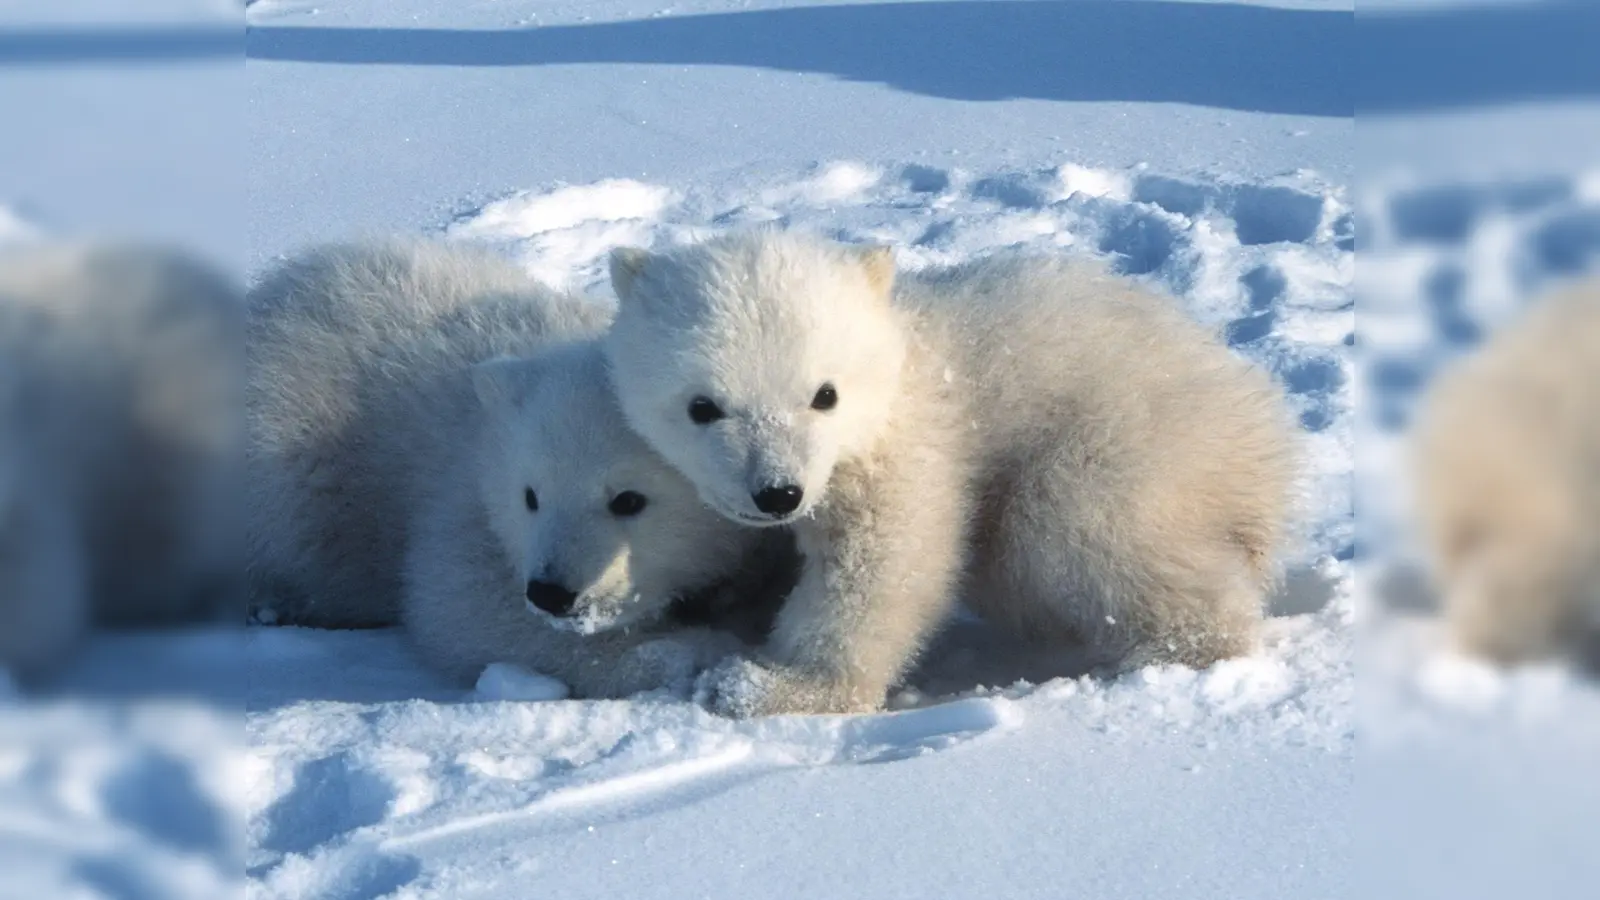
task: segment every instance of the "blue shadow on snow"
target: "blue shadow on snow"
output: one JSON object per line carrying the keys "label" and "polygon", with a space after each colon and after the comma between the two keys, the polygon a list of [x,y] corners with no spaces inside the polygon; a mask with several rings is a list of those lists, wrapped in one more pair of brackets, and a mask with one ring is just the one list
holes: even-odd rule
{"label": "blue shadow on snow", "polygon": [[784,71],[825,73],[854,81],[882,83],[917,94],[972,101],[1024,98],[1054,100],[1177,102],[1245,110],[1329,116],[1351,115],[1347,69],[1355,23],[1353,13],[1149,0],[986,0],[788,8],[503,31],[381,28],[251,27],[246,38],[250,59],[326,63],[437,66],[522,66],[605,63],[750,66]]}
{"label": "blue shadow on snow", "polygon": [[68,66],[92,63],[134,65],[194,60],[240,59],[245,50],[244,29],[239,25],[193,24],[164,26],[129,25],[125,26],[28,28],[0,28],[0,68],[15,67]]}
{"label": "blue shadow on snow", "polygon": [[1241,110],[1340,117],[1540,100],[1600,96],[1600,67],[1588,62],[1600,30],[1600,4],[1571,0],[1534,5],[1486,6],[1381,14],[1158,0],[958,0],[777,9],[504,31],[428,29],[264,27],[247,30],[247,55],[253,59],[325,63],[445,66],[523,66],[594,63],[751,66],[786,71],[827,73],[850,80],[881,83],[918,94],[973,101],[1020,98],[1081,101],[1177,102]]}

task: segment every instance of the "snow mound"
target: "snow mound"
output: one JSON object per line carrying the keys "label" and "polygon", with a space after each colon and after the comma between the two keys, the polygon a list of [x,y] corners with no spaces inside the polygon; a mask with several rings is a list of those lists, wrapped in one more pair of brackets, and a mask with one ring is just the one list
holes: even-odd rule
{"label": "snow mound", "polygon": [[638,222],[657,218],[673,201],[672,190],[627,179],[610,179],[593,184],[566,187],[543,193],[524,192],[499,200],[448,226],[445,233],[451,238],[496,241],[520,241],[525,245],[522,255],[532,275],[555,286],[563,286],[573,269],[592,269],[599,255],[614,246],[637,242],[647,235]]}
{"label": "snow mound", "polygon": [[565,700],[571,694],[568,686],[557,680],[509,663],[493,663],[486,667],[476,683],[475,690],[477,696],[485,700],[518,701],[531,702]]}

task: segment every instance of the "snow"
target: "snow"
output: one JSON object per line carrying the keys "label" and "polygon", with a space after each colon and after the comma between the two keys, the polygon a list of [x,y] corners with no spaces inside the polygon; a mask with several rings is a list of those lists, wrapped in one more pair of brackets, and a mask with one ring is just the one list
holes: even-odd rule
{"label": "snow", "polygon": [[489,204],[468,219],[451,225],[447,232],[453,237],[470,238],[511,236],[524,238],[595,222],[606,223],[656,216],[667,204],[672,195],[670,190],[625,179],[611,179],[594,184],[570,187],[543,194],[523,193]]}
{"label": "snow", "polygon": [[[1504,94],[1447,59],[1413,86],[1402,59],[1355,53],[1357,35],[1472,45],[1506,23],[1496,12],[1415,2],[1364,5],[1359,29],[1348,0],[797,3],[778,0],[496,0],[253,0],[245,70],[190,60],[132,70],[0,70],[0,107],[28,112],[0,147],[0,239],[132,224],[258,268],[275,255],[312,241],[402,230],[494,245],[541,279],[608,297],[603,255],[616,244],[673,244],[746,223],[780,222],[848,239],[892,242],[907,267],[955,262],[1016,245],[1094,256],[1170,292],[1286,385],[1307,439],[1304,532],[1259,652],[1200,672],[1164,667],[1098,680],[1071,656],[1019,645],[970,618],[954,622],[882,715],[724,721],[667,690],[621,702],[576,701],[542,674],[493,665],[472,686],[447,683],[420,666],[398,632],[235,631],[101,636],[47,698],[0,692],[0,896],[329,898],[711,897],[1312,898],[1343,896],[1585,896],[1591,890],[1600,688],[1558,665],[1503,672],[1442,653],[1424,590],[1403,602],[1394,566],[1406,564],[1404,426],[1426,379],[1548,283],[1600,262],[1600,171],[1593,170],[1594,94],[1515,72],[1515,54],[1462,56],[1535,100],[1489,111],[1469,106]],[[1442,28],[1414,28],[1418,5]]]}
{"label": "snow", "polygon": [[561,681],[510,663],[490,663],[480,675],[475,686],[477,696],[486,700],[499,700],[532,702],[568,699],[571,690]]}
{"label": "snow", "polygon": [[[985,171],[1066,162],[1108,172],[1147,162],[1155,172],[1277,174],[1308,166],[1339,184],[1350,179],[1353,126],[1348,114],[1324,115],[1348,48],[1349,2],[1297,4],[1293,9],[1220,3],[1069,2],[795,3],[739,0],[441,3],[424,0],[258,3],[249,7],[249,265],[301,242],[374,230],[425,229],[517,190],[627,178],[681,190],[709,184],[749,188],[747,202],[812,165],[853,161],[876,167],[911,164]],[[1206,78],[1195,76],[1195,42],[1234,62]],[[1156,66],[1129,65],[1127,44],[1090,35],[1125,34]]]}

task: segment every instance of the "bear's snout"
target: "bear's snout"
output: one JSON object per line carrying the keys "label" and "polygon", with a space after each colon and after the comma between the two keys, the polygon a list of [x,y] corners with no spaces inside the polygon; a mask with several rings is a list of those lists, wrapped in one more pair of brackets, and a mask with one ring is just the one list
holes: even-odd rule
{"label": "bear's snout", "polygon": [[555,583],[530,579],[527,585],[526,594],[528,602],[537,608],[554,616],[563,617],[571,613],[577,598],[577,593]]}
{"label": "bear's snout", "polygon": [[767,515],[776,517],[790,514],[799,507],[803,498],[803,491],[801,487],[792,484],[764,488],[752,494],[752,499],[758,510]]}

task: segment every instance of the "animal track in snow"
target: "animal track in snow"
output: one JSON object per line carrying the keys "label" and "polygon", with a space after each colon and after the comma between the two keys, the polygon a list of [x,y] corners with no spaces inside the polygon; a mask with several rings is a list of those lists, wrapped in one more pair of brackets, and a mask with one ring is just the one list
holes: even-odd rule
{"label": "animal track in snow", "polygon": [[[374,886],[395,886],[415,876],[408,853],[424,845],[485,835],[526,836],[548,827],[571,827],[574,821],[617,820],[692,802],[770,772],[801,767],[883,763],[952,749],[989,733],[1014,728],[1021,716],[1005,698],[973,698],[916,710],[864,716],[784,717],[738,722],[716,717],[690,704],[563,701],[533,703],[468,703],[454,707],[472,726],[434,737],[430,753],[383,741],[385,732],[413,733],[416,717],[429,715],[427,703],[348,712],[346,742],[318,756],[301,759],[272,733],[295,733],[298,711],[280,711],[260,741],[280,748],[270,769],[291,773],[279,790],[256,791],[250,830],[255,837],[250,873],[271,895],[294,896],[315,873],[316,895],[355,899],[376,896]],[[503,801],[484,809],[484,794],[498,794]]]}

